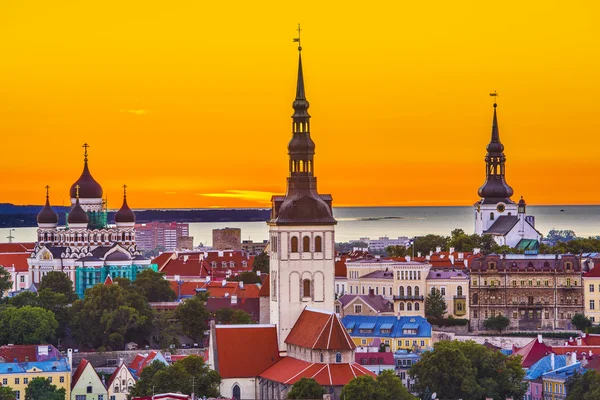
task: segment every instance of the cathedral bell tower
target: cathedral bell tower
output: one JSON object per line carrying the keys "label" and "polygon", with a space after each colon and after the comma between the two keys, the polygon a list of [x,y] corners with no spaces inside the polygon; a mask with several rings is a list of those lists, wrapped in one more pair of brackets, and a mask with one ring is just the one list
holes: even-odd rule
{"label": "cathedral bell tower", "polygon": [[[475,203],[475,233],[482,235],[492,225],[499,216],[517,214],[517,205],[510,199],[513,194],[513,189],[506,183],[505,176],[505,166],[506,158],[504,154],[504,147],[500,140],[497,116],[497,103],[493,103],[493,116],[491,140],[486,149],[487,153],[485,158],[486,168],[486,182],[479,188],[478,193],[481,198],[479,202]],[[498,96],[494,92],[492,96]]]}
{"label": "cathedral bell tower", "polygon": [[270,322],[277,325],[280,350],[286,350],[285,339],[304,308],[309,307],[333,312],[334,308],[334,266],[335,260],[334,237],[334,228],[337,223],[332,214],[332,199],[330,195],[320,195],[317,190],[317,180],[314,174],[314,161],[315,145],[310,134],[310,117],[308,113],[309,103],[306,98],[303,74],[300,40],[298,37],[299,48],[298,71],[296,97],[293,103],[294,113],[292,117],[292,137],[288,145],[289,165],[289,175],[287,179],[287,190],[285,196],[273,196],[271,217],[268,223],[270,236]]}

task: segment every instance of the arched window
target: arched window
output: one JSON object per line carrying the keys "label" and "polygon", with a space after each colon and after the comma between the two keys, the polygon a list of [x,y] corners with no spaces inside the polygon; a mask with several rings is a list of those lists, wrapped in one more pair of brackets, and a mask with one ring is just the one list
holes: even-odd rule
{"label": "arched window", "polygon": [[493,211],[491,214],[490,212],[490,220],[494,220],[495,219]]}
{"label": "arched window", "polygon": [[399,296],[404,296],[404,288],[403,286],[399,286]]}
{"label": "arched window", "polygon": [[406,307],[407,311],[412,311],[412,302],[411,304],[410,302],[406,304]]}
{"label": "arched window", "polygon": [[417,286],[415,286],[414,290],[414,294],[415,296],[419,296],[419,287]]}
{"label": "arched window", "polygon": [[322,237],[320,236],[316,236],[315,239],[315,247],[314,251],[317,252],[322,252]]}
{"label": "arched window", "polygon": [[462,296],[463,293],[462,286],[458,286],[457,289],[457,296]]}
{"label": "arched window", "polygon": [[304,281],[303,279],[303,297],[311,297],[311,282],[309,279],[305,279]]}
{"label": "arched window", "polygon": [[339,351],[337,354],[336,352],[336,363],[341,363],[342,361],[342,355]]}
{"label": "arched window", "polygon": [[298,237],[294,236],[291,239],[291,252],[296,253],[298,252]]}
{"label": "arched window", "polygon": [[404,309],[405,307],[403,302],[402,302],[400,303],[399,304],[399,311],[404,311]]}
{"label": "arched window", "polygon": [[414,309],[415,311],[419,311],[420,307],[419,303],[414,303]]}
{"label": "arched window", "polygon": [[309,236],[304,236],[303,239],[303,246],[302,251],[305,252],[310,252],[310,240]]}
{"label": "arched window", "polygon": [[407,296],[412,296],[412,287],[408,286],[407,287]]}
{"label": "arched window", "polygon": [[242,399],[241,398],[241,391],[240,387],[236,384],[235,384],[232,389],[232,395],[233,399],[238,400]]}

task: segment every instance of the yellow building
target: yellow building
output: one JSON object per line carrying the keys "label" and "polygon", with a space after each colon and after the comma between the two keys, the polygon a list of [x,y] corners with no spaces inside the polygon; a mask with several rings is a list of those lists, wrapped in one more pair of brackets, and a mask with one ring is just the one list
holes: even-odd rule
{"label": "yellow building", "polygon": [[16,399],[25,399],[25,389],[33,379],[38,378],[48,379],[53,385],[66,390],[66,399],[70,398],[71,386],[71,369],[69,360],[60,353],[57,349],[50,345],[5,345],[0,348],[0,357],[3,362],[0,362],[0,383],[4,386],[8,386],[14,391]]}
{"label": "yellow building", "polygon": [[390,350],[394,352],[399,349],[422,350],[429,349],[432,345],[431,339],[432,335],[432,329],[430,324],[424,318],[417,316],[405,316],[401,317],[389,316],[373,316],[347,315],[341,320],[357,347],[372,346],[376,340],[381,343],[390,346]]}
{"label": "yellow building", "polygon": [[461,270],[441,269],[430,269],[426,282],[427,286],[427,293],[431,293],[434,288],[440,291],[445,300],[447,307],[447,313],[445,317],[453,316],[455,318],[468,318],[469,312],[469,305],[467,300],[469,297],[469,277],[467,273]]}
{"label": "yellow building", "polygon": [[600,265],[598,268],[594,268],[583,274],[582,279],[584,294],[584,314],[595,324],[600,323]]}
{"label": "yellow building", "polygon": [[427,285],[426,281],[431,268],[431,264],[413,261],[407,262],[397,262],[393,264],[394,308],[401,316],[425,316],[425,299],[427,292]]}

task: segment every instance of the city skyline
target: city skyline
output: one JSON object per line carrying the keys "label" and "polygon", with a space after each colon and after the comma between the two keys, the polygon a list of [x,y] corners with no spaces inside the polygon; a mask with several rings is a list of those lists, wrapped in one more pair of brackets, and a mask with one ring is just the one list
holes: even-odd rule
{"label": "city skyline", "polygon": [[[295,81],[294,29],[299,20],[303,23],[304,69],[314,137],[317,142],[315,166],[322,192],[333,194],[336,206],[472,205],[485,178],[483,157],[491,134],[492,102],[487,93],[499,90],[498,126],[507,158],[507,181],[514,189],[513,201],[523,195],[529,204],[599,204],[600,192],[592,183],[600,167],[593,149],[600,143],[593,95],[600,87],[595,68],[598,57],[590,52],[600,29],[593,24],[591,9],[600,7],[591,1],[566,9],[552,8],[553,2],[531,4],[457,5],[440,4],[433,10],[417,5],[391,5],[386,9],[341,9],[308,1],[299,9],[252,9],[247,5],[231,10],[212,5],[125,5],[120,8],[86,9],[84,5],[3,5],[0,33],[14,39],[0,46],[7,59],[0,67],[0,127],[5,151],[0,163],[7,184],[0,188],[0,202],[43,204],[46,184],[50,184],[52,205],[69,204],[68,189],[81,173],[84,141],[90,143],[90,170],[115,207],[120,203],[123,184],[127,182],[129,203],[134,208],[268,207],[271,194],[280,194],[284,188]],[[209,18],[210,14],[228,12],[231,19],[224,27]],[[83,12],[95,14],[87,18],[73,18]]]}

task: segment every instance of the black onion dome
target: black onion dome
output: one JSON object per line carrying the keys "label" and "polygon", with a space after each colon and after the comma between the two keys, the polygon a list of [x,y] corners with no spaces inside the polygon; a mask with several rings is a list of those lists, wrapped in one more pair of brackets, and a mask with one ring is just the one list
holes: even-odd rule
{"label": "black onion dome", "polygon": [[38,224],[58,224],[59,219],[58,214],[54,211],[50,205],[48,196],[47,195],[45,205],[37,216],[37,220]]}
{"label": "black onion dome", "polygon": [[70,197],[73,198],[77,197],[77,186],[79,186],[79,198],[93,199],[102,198],[103,196],[103,190],[101,186],[92,176],[88,167],[87,158],[84,162],[84,168],[82,173],[78,180],[71,186],[70,191]]}
{"label": "black onion dome", "polygon": [[131,257],[123,252],[121,251],[116,251],[106,256],[105,261],[127,261],[131,259]]}
{"label": "black onion dome", "polygon": [[115,215],[114,220],[115,218],[115,223],[135,223],[136,219],[135,214],[129,207],[127,203],[126,196],[124,196],[123,204],[122,206]]}
{"label": "black onion dome", "polygon": [[89,223],[89,218],[86,212],[84,211],[79,202],[79,198],[77,198],[76,202],[71,210],[68,215],[68,219],[67,220],[69,224],[85,224]]}

